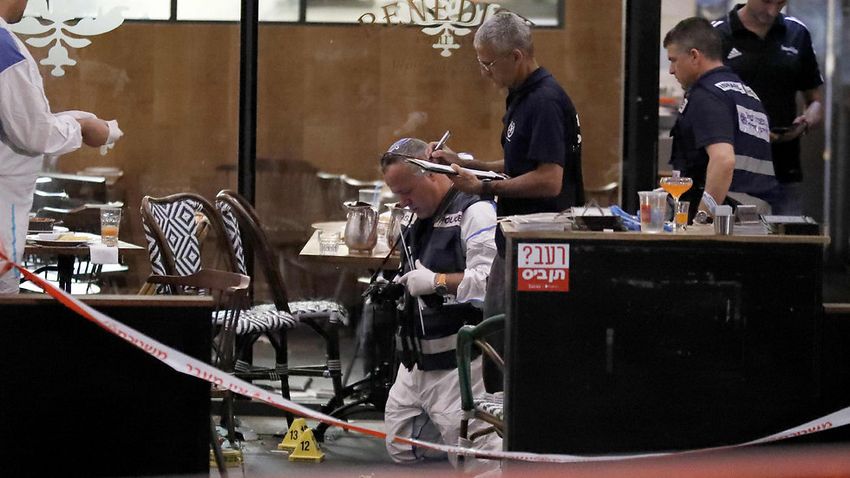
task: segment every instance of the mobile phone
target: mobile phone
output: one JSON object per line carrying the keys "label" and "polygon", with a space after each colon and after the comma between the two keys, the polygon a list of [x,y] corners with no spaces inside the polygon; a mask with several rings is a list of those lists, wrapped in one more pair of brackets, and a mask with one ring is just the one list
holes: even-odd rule
{"label": "mobile phone", "polygon": [[793,129],[792,127],[786,127],[788,126],[784,127],[772,127],[770,131],[775,134],[780,135],[787,133]]}

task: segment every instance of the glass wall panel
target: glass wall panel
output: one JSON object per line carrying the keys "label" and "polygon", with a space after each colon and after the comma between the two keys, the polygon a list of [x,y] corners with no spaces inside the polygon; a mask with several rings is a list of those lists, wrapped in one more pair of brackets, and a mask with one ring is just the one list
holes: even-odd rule
{"label": "glass wall panel", "polygon": [[[124,201],[124,216],[120,239],[144,246],[145,240],[138,211],[143,195],[160,196],[187,191],[212,198],[219,189],[236,186],[239,80],[239,25],[235,23],[149,22],[125,22],[107,33],[84,36],[91,44],[61,42],[69,61],[63,64],[64,75],[54,76],[53,65],[39,64],[45,90],[53,111],[76,110],[90,111],[105,119],[117,119],[125,135],[105,156],[93,148],[84,148],[44,163],[46,168],[73,175],[93,168],[110,168],[123,174],[107,189],[108,199]],[[116,277],[121,291],[137,291],[140,283],[151,272],[145,255],[128,255],[130,273]],[[37,62],[45,60],[56,45],[36,42],[27,46]],[[91,12],[106,12],[119,1],[87,2]],[[44,38],[48,33],[17,35],[24,41]],[[49,4],[57,9],[65,3],[56,1]],[[88,227],[100,231],[96,219]],[[75,16],[89,15],[81,9]],[[159,3],[139,1],[137,5]],[[30,1],[30,8],[39,3]]]}
{"label": "glass wall panel", "polygon": [[[429,12],[431,16],[442,17],[455,11],[460,3],[462,10],[472,10],[475,2],[467,0],[312,0],[306,0],[306,21],[310,23],[356,23],[363,20],[364,16],[371,14],[381,23],[409,23],[411,4],[418,12]],[[505,0],[496,2],[476,2],[483,6],[489,4],[497,5],[515,12],[529,19],[539,26],[559,26],[558,7],[564,0]]]}
{"label": "glass wall panel", "polygon": [[[237,0],[175,0],[177,4],[177,20],[216,21],[240,21],[241,1]],[[299,0],[259,0],[259,21],[292,22],[299,21]]]}
{"label": "glass wall panel", "polygon": [[[93,17],[107,12],[115,8],[121,8],[124,18],[133,19],[166,20],[170,18],[171,0],[65,0],[58,2],[51,2],[51,10],[57,12],[68,12],[72,14],[71,18]],[[30,0],[25,13],[30,16],[41,16],[48,11],[48,3],[44,0]]]}
{"label": "glass wall panel", "polygon": [[[333,296],[341,291],[343,300],[355,303],[360,299],[355,276],[366,271],[342,271],[331,266],[326,270],[300,261],[298,254],[317,222],[346,220],[341,202],[357,198],[357,191],[365,183],[382,179],[377,159],[395,141],[406,136],[437,141],[446,129],[452,131],[449,147],[488,161],[502,158],[500,140],[506,93],[482,75],[472,43],[475,28],[496,8],[483,3],[442,0],[424,2],[432,8],[413,12],[416,19],[423,15],[432,24],[387,26],[383,6],[394,4],[390,24],[409,23],[411,3],[418,7],[423,2],[358,0],[332,1],[309,0],[306,4],[307,24],[262,24],[260,32],[256,208],[282,259],[282,266],[294,297]],[[551,27],[535,30],[535,53],[540,64],[550,70],[569,93],[581,115],[585,188],[595,188],[619,180],[622,113],[622,37],[623,13],[622,0],[560,1],[504,2],[532,8],[525,17],[543,18],[551,12]],[[454,24],[461,15],[467,24]],[[434,4],[442,8],[435,17]]]}

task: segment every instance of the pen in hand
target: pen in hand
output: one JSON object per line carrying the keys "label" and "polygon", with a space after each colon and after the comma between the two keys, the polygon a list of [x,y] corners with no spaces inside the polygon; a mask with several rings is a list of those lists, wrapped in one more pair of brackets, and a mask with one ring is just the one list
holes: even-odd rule
{"label": "pen in hand", "polygon": [[445,145],[449,138],[450,138],[451,134],[449,130],[446,130],[446,131],[438,142],[435,146],[432,151],[437,151],[442,149]]}

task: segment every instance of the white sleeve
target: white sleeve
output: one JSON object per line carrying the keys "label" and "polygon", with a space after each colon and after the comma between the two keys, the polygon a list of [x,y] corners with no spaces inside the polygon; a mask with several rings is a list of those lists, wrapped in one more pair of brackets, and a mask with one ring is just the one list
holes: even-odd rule
{"label": "white sleeve", "polygon": [[479,201],[466,209],[462,218],[461,225],[462,244],[466,254],[466,265],[463,278],[458,287],[456,297],[457,302],[471,302],[477,306],[483,304],[487,280],[493,260],[496,254],[495,236],[496,226],[496,213],[495,204],[490,201]]}
{"label": "white sleeve", "polygon": [[60,155],[79,149],[82,144],[82,135],[80,123],[69,114],[57,115],[51,113],[49,104],[41,86],[33,82],[28,73],[27,61],[25,60],[3,70],[0,74],[0,124],[10,143],[25,152],[32,154]]}

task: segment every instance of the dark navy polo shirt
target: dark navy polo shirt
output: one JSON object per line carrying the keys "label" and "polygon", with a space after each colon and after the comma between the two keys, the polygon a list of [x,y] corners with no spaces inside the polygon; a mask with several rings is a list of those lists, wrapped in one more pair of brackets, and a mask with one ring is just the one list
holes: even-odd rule
{"label": "dark navy polo shirt", "polygon": [[[518,88],[510,90],[506,100],[507,111],[503,119],[504,126],[501,139],[504,155],[505,173],[513,178],[534,170],[542,163],[556,163],[564,168],[560,195],[550,198],[518,198],[498,197],[497,214],[503,216],[541,212],[558,212],[575,205],[582,205],[584,201],[583,183],[581,165],[581,140],[579,119],[572,101],[550,73],[545,68],[539,67]],[[504,238],[499,230],[496,239],[500,254],[504,254]]]}
{"label": "dark navy polo shirt", "polygon": [[[772,127],[789,127],[798,115],[796,92],[817,88],[823,81],[812,45],[811,36],[806,26],[796,18],[779,14],[764,40],[745,28],[738,15],[738,10],[744,5],[738,5],[725,17],[715,21],[714,25],[724,36],[723,61],[734,70],[759,96],[767,112]],[[773,144],[773,154],[777,177],[782,182],[801,181],[802,173],[799,158],[799,140]]]}
{"label": "dark navy polo shirt", "polygon": [[681,199],[691,202],[691,211],[695,212],[705,187],[706,175],[709,157],[705,147],[718,143],[727,143],[733,145],[735,156],[735,168],[729,191],[746,193],[773,203],[775,198],[777,184],[773,171],[769,141],[769,124],[767,116],[756,94],[728,67],[722,66],[706,72],[688,90],[677,121],[671,133],[673,140],[671,159],[673,169],[681,171],[683,176],[691,177],[695,184]]}

